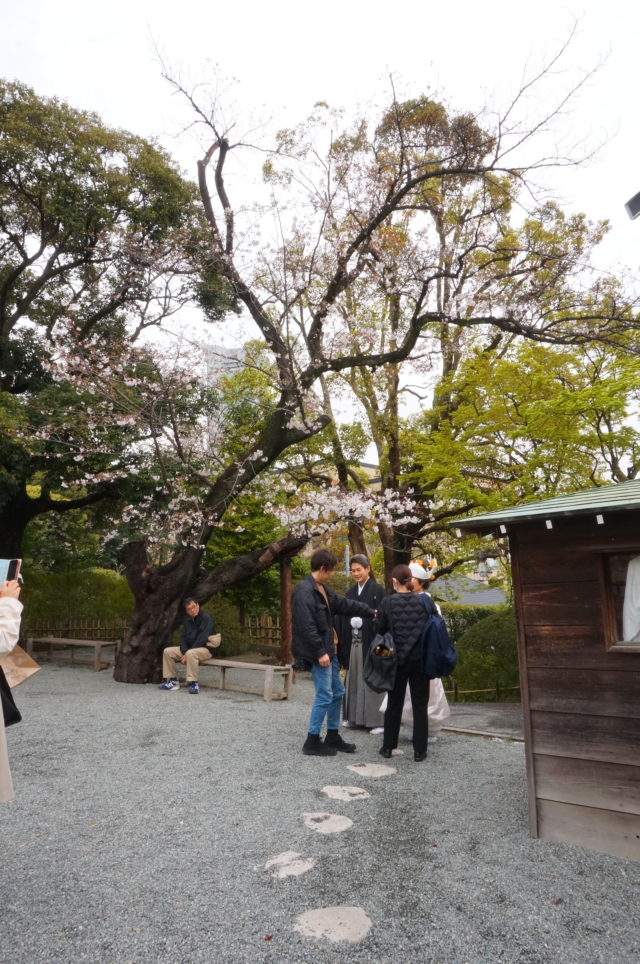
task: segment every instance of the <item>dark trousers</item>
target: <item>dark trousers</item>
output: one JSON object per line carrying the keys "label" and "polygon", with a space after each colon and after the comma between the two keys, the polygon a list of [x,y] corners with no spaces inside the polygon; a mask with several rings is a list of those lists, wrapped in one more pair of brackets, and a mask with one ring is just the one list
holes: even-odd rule
{"label": "dark trousers", "polygon": [[429,699],[430,680],[414,663],[397,667],[396,680],[393,689],[389,692],[387,707],[384,719],[384,730],[383,745],[385,749],[396,749],[397,747],[407,683],[409,683],[414,720],[413,741],[414,752],[423,753],[427,748],[428,726],[427,708]]}

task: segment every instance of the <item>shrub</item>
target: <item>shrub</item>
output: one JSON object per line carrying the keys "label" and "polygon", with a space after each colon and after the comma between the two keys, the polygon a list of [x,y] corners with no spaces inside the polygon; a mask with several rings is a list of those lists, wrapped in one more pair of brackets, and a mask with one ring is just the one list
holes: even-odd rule
{"label": "shrub", "polygon": [[213,596],[203,607],[213,618],[217,632],[221,633],[222,639],[220,647],[215,651],[214,658],[229,658],[249,651],[249,645],[246,635],[242,629],[237,609],[232,601],[224,596]]}
{"label": "shrub", "polygon": [[[484,619],[469,628],[457,641],[458,663],[453,677],[460,690],[488,689],[497,685],[504,688],[519,685],[519,676],[516,622],[514,609],[502,609],[493,612]],[[511,690],[502,697],[509,700],[519,700],[519,691]],[[492,699],[492,693],[484,694],[474,694],[474,700]]]}
{"label": "shrub", "polygon": [[25,572],[25,583],[21,599],[25,606],[24,623],[31,626],[38,619],[53,622],[80,619],[93,619],[97,620],[128,619],[133,611],[134,598],[124,577],[109,569],[95,569],[87,571],[52,573],[29,571]]}
{"label": "shrub", "polygon": [[503,607],[486,606],[465,604],[438,602],[453,644],[457,647],[460,639],[468,630],[479,622],[491,616],[497,612],[503,612]]}

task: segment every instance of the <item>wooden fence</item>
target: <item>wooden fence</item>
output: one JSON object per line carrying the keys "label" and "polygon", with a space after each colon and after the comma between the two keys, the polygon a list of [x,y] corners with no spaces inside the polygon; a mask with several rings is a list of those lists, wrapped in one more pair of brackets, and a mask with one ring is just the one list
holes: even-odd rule
{"label": "wooden fence", "polygon": [[[502,687],[497,681],[493,687],[487,689],[467,690],[460,690],[457,683],[454,682],[450,688],[444,687],[445,693],[449,702],[465,702],[466,700],[459,698],[474,694],[485,693],[492,693],[494,701],[499,702],[502,695],[508,691],[519,690],[522,688],[518,685],[516,686]],[[452,683],[449,677],[447,682]]]}
{"label": "wooden fence", "polygon": [[[127,620],[113,618],[109,620],[78,619],[63,621],[51,621],[36,619],[22,624],[21,636],[26,637],[40,637],[49,636],[61,638],[118,641],[123,640],[128,624]],[[246,620],[244,630],[251,645],[266,655],[276,655],[281,643],[280,616],[273,617],[263,613],[260,617]],[[477,694],[491,693],[495,701],[500,701],[502,695],[508,691],[519,690],[520,686],[501,687],[497,681],[492,688],[466,691],[459,689],[458,684],[449,680],[444,681],[451,684],[448,688],[445,684],[445,692],[450,702],[465,701],[465,697]]]}
{"label": "wooden fence", "polygon": [[281,643],[280,616],[273,617],[263,613],[257,618],[249,618],[245,620],[244,630],[250,643],[261,646],[280,647]]}
{"label": "wooden fence", "polygon": [[22,637],[41,637],[50,636],[56,638],[119,641],[123,639],[128,625],[128,620],[113,618],[109,620],[76,619],[63,621],[53,621],[37,619],[23,622],[21,632]]}

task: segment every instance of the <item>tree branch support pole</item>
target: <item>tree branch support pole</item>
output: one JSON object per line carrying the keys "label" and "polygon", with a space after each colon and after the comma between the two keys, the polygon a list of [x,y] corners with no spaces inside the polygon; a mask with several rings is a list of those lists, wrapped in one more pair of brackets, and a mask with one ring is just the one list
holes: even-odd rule
{"label": "tree branch support pole", "polygon": [[280,599],[281,613],[280,618],[281,640],[281,665],[289,665],[292,660],[291,646],[292,640],[292,621],[291,604],[292,582],[292,565],[290,557],[285,557],[279,561],[280,573]]}

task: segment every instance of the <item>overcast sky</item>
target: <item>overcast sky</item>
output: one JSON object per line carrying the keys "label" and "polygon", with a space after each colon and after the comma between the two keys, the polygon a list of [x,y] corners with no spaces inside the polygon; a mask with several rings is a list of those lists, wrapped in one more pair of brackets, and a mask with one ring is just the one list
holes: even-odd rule
{"label": "overcast sky", "polygon": [[[618,131],[598,162],[583,172],[558,173],[557,186],[569,203],[594,218],[610,218],[614,229],[603,254],[608,262],[618,258],[635,269],[640,263],[640,223],[627,220],[623,203],[640,189],[639,56],[640,4],[631,0],[584,0],[564,6],[551,0],[435,3],[431,0],[392,2],[328,0],[318,3],[283,0],[218,3],[199,0],[111,0],[99,3],[83,0],[0,0],[4,39],[0,56],[0,74],[29,83],[41,94],[62,96],[75,106],[96,110],[108,122],[147,136],[171,130],[172,102],[149,47],[154,36],[171,56],[196,68],[208,58],[240,81],[237,97],[243,104],[267,107],[283,127],[301,119],[318,99],[348,107],[371,100],[384,88],[387,71],[395,71],[418,90],[434,83],[444,89],[454,106],[478,108],[486,93],[498,89],[504,97],[517,85],[525,58],[551,52],[565,36],[573,17],[581,17],[580,34],[568,57],[574,66],[590,67],[609,51],[609,59],[596,84],[585,92],[571,121],[576,131]],[[164,142],[194,176],[193,146]]]}
{"label": "overcast sky", "polygon": [[[432,1],[324,0],[318,3],[284,0],[219,3],[201,0],[56,0],[0,0],[3,41],[0,56],[0,74],[32,85],[40,94],[61,96],[75,106],[97,111],[107,123],[147,136],[170,132],[175,114],[168,87],[161,78],[149,42],[154,37],[170,57],[196,69],[208,58],[238,80],[237,101],[276,117],[278,126],[288,126],[304,118],[318,99],[346,108],[379,99],[391,70],[418,91],[439,86],[457,109],[476,109],[496,90],[504,101],[517,87],[527,58],[550,55],[566,37],[573,20],[580,17],[579,34],[565,62],[577,68],[591,68],[606,54],[609,60],[596,81],[582,95],[570,122],[574,134],[615,132],[596,163],[581,171],[557,172],[556,186],[570,207],[612,221],[613,228],[598,259],[602,266],[623,263],[635,270],[640,266],[640,221],[630,222],[622,205],[640,189],[639,57],[640,3],[634,0],[583,0],[563,6],[555,0],[494,0],[490,4],[469,0],[437,4]],[[195,147],[164,136],[162,141],[195,179]]]}

